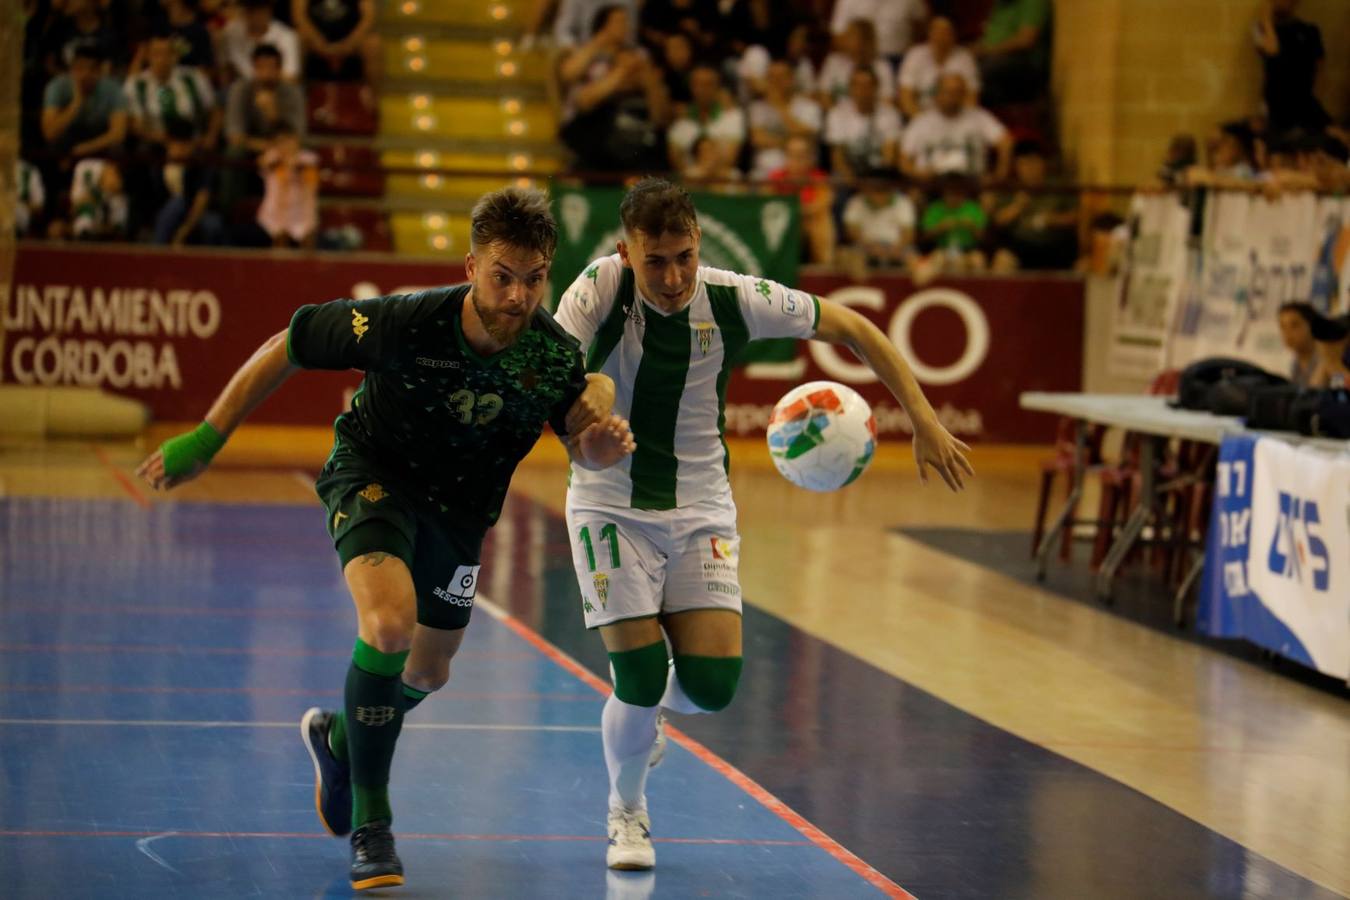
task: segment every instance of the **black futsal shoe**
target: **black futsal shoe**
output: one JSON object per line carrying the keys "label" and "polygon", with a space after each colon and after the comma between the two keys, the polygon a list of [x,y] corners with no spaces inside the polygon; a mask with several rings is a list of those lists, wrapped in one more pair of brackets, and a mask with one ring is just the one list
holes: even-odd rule
{"label": "black futsal shoe", "polygon": [[316,707],[308,710],[302,718],[300,728],[301,734],[314,765],[315,773],[315,807],[319,818],[326,831],[333,836],[344,836],[351,832],[352,796],[349,764],[336,758],[331,751],[329,740],[334,714]]}
{"label": "black futsal shoe", "polygon": [[381,887],[404,885],[403,868],[396,851],[389,820],[377,820],[366,823],[351,834],[351,887],[355,890],[364,890]]}

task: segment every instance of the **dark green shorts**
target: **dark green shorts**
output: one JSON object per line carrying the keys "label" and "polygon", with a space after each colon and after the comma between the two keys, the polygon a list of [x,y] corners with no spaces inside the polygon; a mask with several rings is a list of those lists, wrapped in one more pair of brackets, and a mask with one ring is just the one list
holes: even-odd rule
{"label": "dark green shorts", "polygon": [[343,566],[364,553],[383,552],[398,557],[410,568],[417,599],[417,623],[428,627],[450,630],[463,629],[469,622],[475,596],[485,527],[456,522],[451,514],[431,514],[427,503],[418,503],[379,477],[344,464],[340,471],[322,474],[315,487],[327,511],[327,526]]}

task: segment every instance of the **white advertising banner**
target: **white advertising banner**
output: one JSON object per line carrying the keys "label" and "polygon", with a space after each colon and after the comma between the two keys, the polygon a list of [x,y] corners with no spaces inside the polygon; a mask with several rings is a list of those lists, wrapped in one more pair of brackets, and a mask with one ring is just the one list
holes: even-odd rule
{"label": "white advertising banner", "polygon": [[1295,446],[1281,440],[1240,435],[1224,439],[1216,476],[1216,494],[1198,616],[1199,629],[1215,636],[1242,637],[1326,674],[1350,680],[1350,456]]}
{"label": "white advertising banner", "polygon": [[1188,285],[1187,298],[1169,340],[1167,359],[1169,366],[1180,368],[1198,359],[1222,355],[1246,360],[1281,374],[1289,367],[1289,354],[1280,341],[1277,310],[1283,302],[1309,299],[1319,248],[1318,198],[1308,193],[1281,196],[1274,200],[1242,193],[1216,192],[1207,196],[1198,286]]}
{"label": "white advertising banner", "polygon": [[1187,275],[1190,210],[1173,194],[1137,195],[1132,202],[1133,235],[1126,264],[1119,280],[1108,369],[1113,376],[1151,378],[1164,368],[1168,334]]}

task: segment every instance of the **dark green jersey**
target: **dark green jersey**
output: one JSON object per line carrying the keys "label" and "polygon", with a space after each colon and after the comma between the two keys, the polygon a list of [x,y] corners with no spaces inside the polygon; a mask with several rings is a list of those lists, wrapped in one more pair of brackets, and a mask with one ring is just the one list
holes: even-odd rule
{"label": "dark green jersey", "polygon": [[460,315],[470,286],[460,285],[415,293],[303,306],[293,315],[288,336],[288,355],[293,363],[306,368],[363,370],[365,375],[350,410],[337,418],[334,453],[325,469],[341,466],[352,451],[363,466],[400,487],[407,495],[423,498],[437,511],[490,525],[498,516],[514,469],[536,442],[546,421],[562,435],[565,414],[585,387],[584,364],[576,343],[541,307],[513,346],[489,358],[480,357],[464,340]]}

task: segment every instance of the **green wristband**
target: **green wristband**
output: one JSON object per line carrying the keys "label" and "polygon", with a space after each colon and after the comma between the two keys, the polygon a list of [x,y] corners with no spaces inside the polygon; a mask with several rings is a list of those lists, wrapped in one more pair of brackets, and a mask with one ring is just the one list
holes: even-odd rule
{"label": "green wristband", "polygon": [[169,476],[177,476],[189,473],[196,464],[208,465],[214,456],[225,444],[225,440],[215,428],[204,420],[195,430],[167,439],[161,446],[165,474]]}

